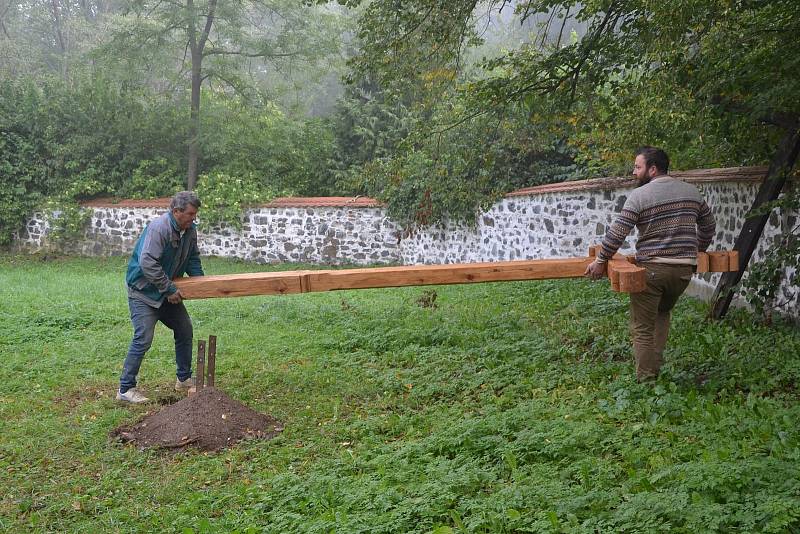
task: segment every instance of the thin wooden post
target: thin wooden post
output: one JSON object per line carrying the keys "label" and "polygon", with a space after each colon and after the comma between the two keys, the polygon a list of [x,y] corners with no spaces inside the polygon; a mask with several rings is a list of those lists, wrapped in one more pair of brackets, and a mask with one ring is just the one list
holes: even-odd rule
{"label": "thin wooden post", "polygon": [[206,385],[209,387],[214,387],[215,383],[215,370],[216,348],[216,336],[210,335],[208,342],[208,356],[206,376]]}
{"label": "thin wooden post", "polygon": [[205,358],[206,344],[206,340],[199,340],[198,343],[196,387],[198,393],[200,389],[204,388]]}

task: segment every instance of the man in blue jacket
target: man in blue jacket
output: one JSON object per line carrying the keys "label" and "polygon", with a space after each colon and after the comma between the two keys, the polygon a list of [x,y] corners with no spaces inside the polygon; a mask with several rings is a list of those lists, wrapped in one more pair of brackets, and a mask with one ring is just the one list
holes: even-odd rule
{"label": "man in blue jacket", "polygon": [[191,320],[183,303],[181,293],[172,281],[186,274],[190,276],[203,276],[203,272],[199,255],[196,226],[194,222],[201,203],[194,192],[185,191],[177,193],[171,200],[170,210],[148,224],[137,241],[127,268],[126,279],[128,290],[128,301],[134,333],[123,367],[116,399],[123,402],[142,403],[150,400],[136,389],[136,377],[145,354],[151,345],[156,324],[159,320],[174,332],[177,375],[175,387],[177,391],[188,392],[194,384],[191,367],[193,331]]}

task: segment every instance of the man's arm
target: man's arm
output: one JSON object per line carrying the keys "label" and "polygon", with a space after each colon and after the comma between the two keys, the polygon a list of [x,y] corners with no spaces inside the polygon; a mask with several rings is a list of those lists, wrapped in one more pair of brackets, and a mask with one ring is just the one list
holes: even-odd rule
{"label": "man's arm", "polygon": [[160,293],[170,295],[176,292],[177,288],[169,279],[160,262],[160,257],[164,249],[168,244],[170,236],[164,234],[161,228],[155,227],[149,229],[142,247],[139,258],[142,271],[144,277],[157,288]]}
{"label": "man's arm", "polygon": [[626,202],[626,204],[617,218],[607,231],[602,242],[597,257],[598,262],[605,263],[615,255],[638,221],[639,217],[638,209],[636,210]]}
{"label": "man's arm", "polygon": [[188,260],[187,271],[186,271],[189,276],[203,276],[204,274],[202,267],[199,250],[196,238],[195,238],[192,245],[192,249],[189,256]]}
{"label": "man's arm", "polygon": [[607,262],[614,256],[634,227],[638,221],[639,217],[639,212],[629,196],[618,217],[607,231],[602,242],[596,258],[587,268],[584,275],[593,279],[599,279],[605,275],[607,267]]}
{"label": "man's arm", "polygon": [[702,252],[706,251],[712,242],[716,228],[716,223],[711,210],[705,201],[703,201],[699,211],[697,225],[698,250]]}

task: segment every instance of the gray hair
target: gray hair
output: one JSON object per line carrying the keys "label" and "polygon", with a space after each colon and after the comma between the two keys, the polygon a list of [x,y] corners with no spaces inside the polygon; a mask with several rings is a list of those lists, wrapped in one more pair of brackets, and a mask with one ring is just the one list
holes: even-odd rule
{"label": "gray hair", "polygon": [[194,191],[182,191],[175,194],[172,198],[170,204],[170,210],[177,209],[182,212],[185,211],[188,205],[192,205],[197,209],[201,207],[201,202]]}

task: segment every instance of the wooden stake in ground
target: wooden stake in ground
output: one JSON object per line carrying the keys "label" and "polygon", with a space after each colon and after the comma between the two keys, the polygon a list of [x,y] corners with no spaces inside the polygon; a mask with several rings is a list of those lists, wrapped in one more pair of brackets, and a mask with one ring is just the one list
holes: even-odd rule
{"label": "wooden stake in ground", "polygon": [[204,387],[205,369],[205,362],[206,340],[198,340],[197,366],[196,389],[198,391]]}
{"label": "wooden stake in ground", "polygon": [[216,349],[216,336],[210,335],[208,342],[208,356],[206,376],[206,383],[208,387],[215,387],[215,371]]}

